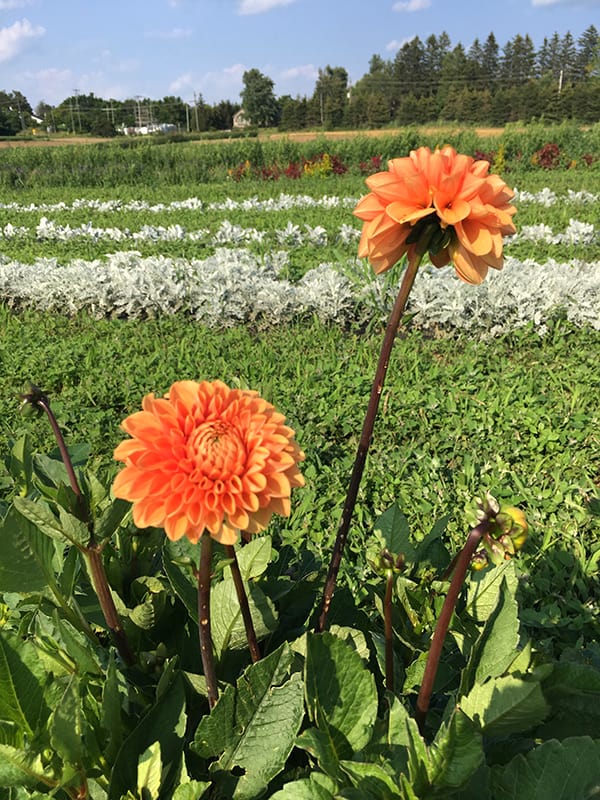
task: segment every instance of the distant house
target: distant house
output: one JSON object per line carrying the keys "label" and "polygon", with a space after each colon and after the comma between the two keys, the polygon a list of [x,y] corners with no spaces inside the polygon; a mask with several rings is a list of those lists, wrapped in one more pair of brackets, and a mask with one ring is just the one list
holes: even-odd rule
{"label": "distant house", "polygon": [[244,109],[240,109],[233,117],[233,128],[239,129],[248,127],[252,124],[250,120],[245,114]]}

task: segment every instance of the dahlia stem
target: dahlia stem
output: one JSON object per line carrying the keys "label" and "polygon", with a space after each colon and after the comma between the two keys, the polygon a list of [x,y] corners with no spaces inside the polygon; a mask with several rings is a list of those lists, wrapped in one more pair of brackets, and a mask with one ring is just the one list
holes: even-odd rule
{"label": "dahlia stem", "polygon": [[197,574],[198,586],[198,618],[201,655],[204,673],[207,687],[208,699],[210,710],[214,707],[218,699],[218,690],[211,632],[210,606],[211,570],[212,540],[210,535],[206,534],[201,537],[201,550],[199,570]]}
{"label": "dahlia stem", "polygon": [[94,541],[94,524],[88,505],[79,485],[76,475],[61,429],[51,408],[49,399],[38,387],[32,386],[31,392],[24,396],[25,401],[43,410],[47,416],[53,431],[66,470],[70,485],[77,499],[78,510],[89,531],[90,539],[88,546],[76,545],[85,562],[91,582],[98,599],[106,624],[110,631],[116,647],[124,662],[130,667],[136,661],[124,630],[113,599],[102,560],[102,548]]}
{"label": "dahlia stem", "polygon": [[135,659],[115,605],[102,560],[102,549],[98,546],[92,544],[81,551],[87,566],[92,585],[96,594],[106,622],[118,651],[126,665],[131,666],[135,663]]}
{"label": "dahlia stem", "polygon": [[234,546],[228,544],[225,548],[227,557],[232,560],[230,566],[238,600],[246,632],[247,640],[252,662],[255,663],[259,661],[261,657],[246,592],[240,570],[236,552]]}
{"label": "dahlia stem", "polygon": [[394,574],[391,568],[386,571],[386,588],[383,605],[384,615],[385,649],[385,684],[387,691],[394,693],[394,667],[393,644],[392,607],[392,603],[394,580]]}
{"label": "dahlia stem", "polygon": [[397,298],[389,318],[381,349],[378,363],[352,472],[324,589],[321,613],[316,626],[316,633],[322,632],[326,628],[328,614],[336,586],[337,578],[365,464],[372,437],[376,417],[391,353],[397,330],[413,285],[422,256],[418,255],[407,263]]}
{"label": "dahlia stem", "polygon": [[415,718],[419,727],[420,732],[423,733],[434,684],[445,639],[453,613],[473,555],[482,537],[489,530],[490,520],[487,515],[476,527],[471,530],[463,548],[456,559],[450,585],[432,638],[422,682],[416,704]]}

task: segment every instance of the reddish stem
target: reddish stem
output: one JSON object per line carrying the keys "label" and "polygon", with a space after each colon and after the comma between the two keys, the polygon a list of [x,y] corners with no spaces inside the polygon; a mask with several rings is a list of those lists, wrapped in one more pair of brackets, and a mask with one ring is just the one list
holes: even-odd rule
{"label": "reddish stem", "polygon": [[213,709],[218,699],[218,687],[214,660],[213,645],[211,631],[210,606],[211,571],[212,540],[209,534],[204,534],[201,538],[201,550],[199,570],[197,574],[198,586],[198,619],[201,656],[207,688],[209,707]]}
{"label": "reddish stem", "polygon": [[408,262],[396,300],[389,319],[381,349],[378,363],[352,472],[324,589],[321,613],[316,626],[316,633],[322,632],[325,628],[331,603],[336,586],[337,578],[365,464],[372,437],[376,417],[391,353],[397,330],[416,276],[421,257],[418,256]]}
{"label": "reddish stem", "polygon": [[261,655],[259,649],[249,605],[235,550],[234,546],[228,545],[225,548],[227,556],[232,562],[230,566],[242,617],[244,623],[248,645],[252,662],[255,663],[261,659]]}
{"label": "reddish stem", "polygon": [[450,585],[434,632],[416,705],[415,718],[422,734],[423,731],[441,655],[445,639],[453,613],[473,555],[482,537],[487,531],[491,522],[487,517],[477,526],[471,530],[463,548],[456,559]]}

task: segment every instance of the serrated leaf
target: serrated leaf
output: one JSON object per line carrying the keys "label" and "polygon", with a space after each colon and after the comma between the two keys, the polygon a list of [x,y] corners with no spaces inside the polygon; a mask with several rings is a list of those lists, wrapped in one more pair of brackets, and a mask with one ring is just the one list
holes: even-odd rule
{"label": "serrated leaf", "polygon": [[482,736],[468,717],[459,710],[455,710],[448,724],[444,724],[439,730],[429,750],[430,765],[429,772],[431,784],[438,790],[442,789],[455,790],[466,784],[475,773],[484,760],[484,754]]}
{"label": "serrated leaf", "polygon": [[511,675],[487,681],[484,685],[476,684],[466,697],[461,698],[459,705],[462,711],[480,727],[481,731],[488,735],[499,736],[527,730],[543,721],[549,711],[549,707],[543,696],[540,684],[535,680],[524,680]]}
{"label": "serrated leaf", "polygon": [[149,601],[138,605],[130,611],[129,616],[132,622],[138,627],[143,630],[150,630],[154,627],[156,615],[153,603]]}
{"label": "serrated leaf", "polygon": [[64,533],[60,522],[54,515],[45,501],[41,500],[34,501],[23,497],[14,497],[14,505],[18,512],[26,518],[44,534],[64,545],[66,543],[70,543]]}
{"label": "serrated leaf", "polygon": [[88,640],[67,621],[61,619],[57,611],[53,616],[55,624],[59,632],[66,651],[76,665],[77,672],[81,675],[87,673],[94,675],[103,675],[103,670],[96,657],[96,655]]}
{"label": "serrated leaf", "polygon": [[380,541],[382,548],[386,548],[391,553],[395,555],[404,554],[405,558],[408,563],[414,563],[416,554],[415,548],[410,539],[410,529],[407,519],[400,508],[397,504],[392,504],[377,520],[374,526],[375,537]]}
{"label": "serrated leaf", "polygon": [[22,750],[0,743],[0,786],[5,788],[18,787],[35,787],[42,783],[51,786],[55,785],[51,771],[44,768],[40,755],[30,755]]}
{"label": "serrated leaf", "polygon": [[58,509],[61,526],[65,537],[74,544],[81,547],[86,547],[89,543],[91,534],[88,526],[77,517],[67,511],[59,504]]}
{"label": "serrated leaf", "polygon": [[161,782],[162,766],[160,742],[156,741],[147,748],[140,756],[138,760],[137,777],[137,788],[138,796],[150,800],[158,800],[158,796]]}
{"label": "serrated leaf", "polygon": [[102,690],[101,719],[102,728],[105,734],[105,755],[110,764],[122,742],[123,730],[121,713],[122,703],[122,698],[119,686],[119,681],[114,657],[111,651]]}
{"label": "serrated leaf", "polygon": [[83,739],[87,725],[83,712],[79,686],[79,681],[73,676],[69,681],[56,707],[52,713],[49,720],[50,739],[53,747],[60,755],[64,761],[72,765],[78,765],[83,763],[84,751],[84,743]]}
{"label": "serrated leaf", "polygon": [[94,529],[96,539],[101,542],[111,538],[118,528],[125,517],[129,512],[132,505],[128,502],[119,498],[115,498],[111,502],[109,506],[103,511],[95,522]]}
{"label": "serrated leaf", "polygon": [[[239,649],[247,646],[247,638],[235,587],[233,581],[224,580],[211,587],[211,629],[214,648],[218,658],[227,649]],[[264,594],[258,585],[244,583],[256,636],[259,641],[264,638],[276,628],[276,611],[272,602]]]}
{"label": "serrated leaf", "polygon": [[308,636],[305,667],[306,699],[309,717],[318,728],[330,735],[339,759],[351,759],[354,752],[366,746],[371,736],[377,709],[377,692],[373,676],[357,652],[342,640],[328,633]]}
{"label": "serrated leaf", "polygon": [[201,800],[207,789],[211,786],[211,782],[192,780],[177,786],[173,795],[172,800]]}
{"label": "serrated leaf", "polygon": [[545,742],[524,755],[518,755],[505,766],[493,768],[491,785],[493,796],[508,800],[545,800],[550,797],[554,800],[591,800],[600,794],[600,742],[587,737],[573,737],[562,741],[552,740]]}
{"label": "serrated leaf", "polygon": [[137,767],[139,757],[156,741],[160,742],[163,766],[161,791],[167,792],[171,790],[181,771],[182,757],[186,722],[185,705],[185,691],[182,677],[177,674],[171,686],[141,719],[136,727],[124,741],[114,762],[108,793],[108,800],[118,800],[129,791],[135,792],[137,784]]}
{"label": "serrated leaf", "polygon": [[293,657],[287,644],[262,660],[250,666],[238,680],[236,687],[228,686],[209,716],[202,717],[191,748],[206,758],[220,756],[211,766],[211,772],[220,785],[222,793],[237,800],[248,800],[257,796],[282,769],[292,748],[303,718],[303,688],[299,674],[290,675]]}
{"label": "serrated leaf", "polygon": [[12,507],[5,518],[0,524],[0,591],[7,592],[29,593],[46,589],[49,577],[54,575],[53,559],[55,554],[55,549],[51,540],[37,529],[35,524]]}
{"label": "serrated leaf", "polygon": [[314,727],[309,727],[303,731],[296,741],[296,746],[304,750],[311,755],[318,764],[321,770],[332,778],[337,779],[341,779],[340,764],[340,760],[331,737],[326,732]]}
{"label": "serrated leaf", "polygon": [[519,630],[518,607],[516,600],[504,577],[501,582],[496,607],[488,618],[480,634],[471,651],[468,664],[463,674],[461,685],[461,693],[466,694],[472,687],[474,683],[483,683],[489,678],[500,677],[508,668],[514,660],[519,640]]}
{"label": "serrated leaf", "polygon": [[337,792],[337,785],[326,776],[317,773],[312,775],[307,779],[302,779],[285,784],[281,790],[272,795],[271,800],[334,800],[335,793]]}
{"label": "serrated leaf", "polygon": [[350,778],[354,787],[360,792],[360,796],[366,799],[371,798],[375,800],[392,800],[396,798],[403,798],[397,783],[378,763],[365,763],[350,761],[341,761],[341,767]]}
{"label": "serrated leaf", "polygon": [[496,607],[502,583],[505,579],[509,590],[515,596],[518,585],[517,569],[513,559],[487,570],[474,573],[468,585],[466,612],[478,622],[485,622]]}
{"label": "serrated leaf", "polygon": [[245,582],[261,576],[267,568],[271,560],[272,550],[272,542],[270,536],[260,536],[253,539],[247,544],[236,551],[237,560],[242,577]]}
{"label": "serrated leaf", "polygon": [[35,733],[46,719],[49,711],[43,696],[44,672],[40,667],[35,648],[28,642],[24,642],[0,634],[0,719],[14,722],[22,730],[30,735]]}

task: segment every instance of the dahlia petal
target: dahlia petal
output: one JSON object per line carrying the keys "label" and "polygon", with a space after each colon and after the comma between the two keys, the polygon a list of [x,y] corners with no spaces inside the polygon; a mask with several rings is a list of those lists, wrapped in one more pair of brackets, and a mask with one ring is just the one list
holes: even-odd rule
{"label": "dahlia petal", "polygon": [[162,500],[148,497],[134,504],[132,511],[134,523],[138,528],[155,527],[160,527],[165,519],[164,504]]}
{"label": "dahlia petal", "polygon": [[457,223],[454,227],[456,234],[461,245],[476,256],[484,256],[492,250],[493,246],[493,240],[490,231],[485,227],[475,222],[465,221]]}
{"label": "dahlia petal", "polygon": [[373,219],[384,211],[385,207],[374,193],[370,193],[360,200],[353,212],[354,215],[362,220],[369,221]]}
{"label": "dahlia petal", "polygon": [[452,260],[458,277],[465,282],[474,285],[481,284],[488,272],[488,266],[484,260],[480,257],[475,256],[459,244],[452,252]]}

